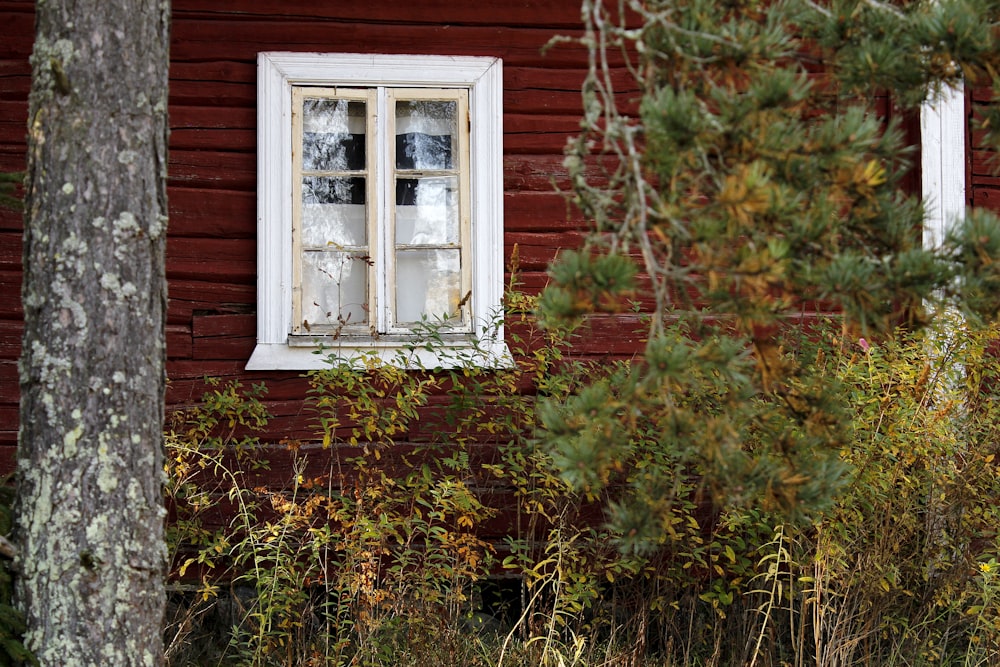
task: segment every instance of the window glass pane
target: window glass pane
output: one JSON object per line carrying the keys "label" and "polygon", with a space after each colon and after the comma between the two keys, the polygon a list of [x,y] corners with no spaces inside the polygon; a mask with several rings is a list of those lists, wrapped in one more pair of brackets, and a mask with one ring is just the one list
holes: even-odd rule
{"label": "window glass pane", "polygon": [[365,102],[333,99],[317,99],[305,98],[303,102],[303,171],[330,171],[363,170],[365,166],[365,129],[366,125]]}
{"label": "window glass pane", "polygon": [[365,204],[365,179],[361,177],[349,178],[319,177],[304,177],[302,185],[302,198],[303,204]]}
{"label": "window glass pane", "polygon": [[301,271],[302,275],[301,318],[309,324],[297,323],[306,329],[318,326],[330,326],[363,324],[367,322],[367,258],[356,253],[334,252],[303,252]]}
{"label": "window glass pane", "polygon": [[334,248],[348,246],[366,246],[366,225],[365,216],[366,210],[364,205],[344,204],[305,204],[302,210],[302,246],[312,248]]}
{"label": "window glass pane", "polygon": [[402,101],[396,103],[396,169],[453,169],[454,142],[457,135],[457,101]]}
{"label": "window glass pane", "polygon": [[304,247],[355,246],[367,245],[365,194],[365,178],[304,177],[302,187],[302,198],[301,243]]}
{"label": "window glass pane", "polygon": [[442,318],[460,316],[461,286],[461,272],[460,251],[456,249],[397,250],[396,281],[396,324],[417,323],[425,314],[429,321],[437,321]]}
{"label": "window glass pane", "polygon": [[460,242],[459,210],[458,203],[459,182],[457,177],[428,177],[422,178],[396,179],[395,240],[396,245],[441,244],[456,244]]}

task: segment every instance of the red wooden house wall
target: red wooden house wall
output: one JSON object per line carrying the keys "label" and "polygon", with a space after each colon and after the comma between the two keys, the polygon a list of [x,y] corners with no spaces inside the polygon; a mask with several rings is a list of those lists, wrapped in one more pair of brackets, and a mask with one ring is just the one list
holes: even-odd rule
{"label": "red wooden house wall", "polygon": [[[505,258],[517,244],[521,279],[531,291],[543,284],[545,267],[559,247],[577,245],[584,225],[552,186],[563,179],[562,151],[568,137],[577,131],[586,54],[580,47],[557,45],[543,53],[543,48],[556,34],[574,34],[580,25],[578,0],[517,0],[500,3],[456,3],[449,0],[367,0],[363,2],[316,2],[312,0],[174,0],[170,76],[169,226],[167,268],[169,285],[168,344],[168,407],[197,401],[206,376],[268,383],[273,437],[309,435],[302,399],[308,386],[297,372],[247,372],[243,369],[256,341],[256,56],[261,51],[297,51],[499,56],[504,62],[504,154]],[[23,170],[33,27],[33,2],[0,2],[0,171]],[[0,210],[0,468],[10,468],[16,443],[18,390],[16,363],[20,350],[21,214]],[[608,326],[602,336],[599,329],[576,349],[579,354],[630,353],[640,345],[640,336],[623,336],[621,326]]]}
{"label": "red wooden house wall", "polygon": [[[504,257],[518,247],[520,278],[529,291],[544,284],[546,265],[560,247],[577,245],[587,226],[552,185],[566,185],[561,151],[579,126],[581,85],[587,55],[581,47],[560,43],[542,53],[552,36],[579,32],[579,0],[512,0],[502,3],[457,3],[450,0],[368,0],[361,2],[317,2],[313,0],[174,0],[171,55],[168,271],[169,288],[168,341],[169,407],[195,402],[201,396],[205,376],[268,384],[273,438],[312,434],[302,405],[307,386],[298,372],[246,372],[243,368],[254,346],[256,331],[256,56],[260,51],[296,51],[498,56],[504,60]],[[31,0],[0,1],[0,171],[22,170],[24,163],[34,4]],[[0,470],[11,469],[17,434],[18,404],[17,359],[20,353],[21,214],[0,208]],[[602,327],[599,320],[592,335],[581,338],[574,352],[587,355],[627,355],[641,348],[641,336],[619,320]],[[973,203],[1000,209],[1000,180],[989,174],[982,150],[970,152],[969,190]]]}

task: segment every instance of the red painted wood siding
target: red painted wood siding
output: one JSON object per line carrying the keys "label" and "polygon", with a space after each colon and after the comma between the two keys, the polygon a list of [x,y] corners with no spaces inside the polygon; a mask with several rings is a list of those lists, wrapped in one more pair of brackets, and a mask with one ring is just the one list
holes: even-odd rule
{"label": "red painted wood siding", "polygon": [[[579,0],[523,0],[459,3],[449,0],[370,0],[355,3],[306,0],[174,0],[171,57],[168,274],[170,300],[167,333],[170,407],[193,403],[202,395],[204,376],[268,383],[273,438],[313,435],[302,400],[307,387],[299,373],[246,372],[242,369],[256,342],[256,54],[268,50],[475,55],[498,56],[504,59],[505,256],[518,245],[521,281],[532,291],[545,284],[544,268],[560,248],[578,244],[585,229],[584,222],[552,185],[567,187],[561,154],[567,139],[577,131],[586,55],[581,48],[563,44],[542,51],[554,34],[574,34],[579,24]],[[0,170],[23,170],[33,27],[33,1],[0,1]],[[16,437],[18,392],[16,362],[20,349],[21,214],[0,209],[0,470],[10,469]],[[577,354],[627,356],[642,347],[642,325],[636,318],[598,322],[575,348]],[[979,203],[1000,202],[1000,181],[974,166],[972,188]],[[916,141],[916,124],[911,117],[905,122],[911,141]],[[882,96],[879,109],[888,117],[896,113]],[[909,189],[917,189],[920,177],[914,172]]]}
{"label": "red painted wood siding", "polygon": [[[505,247],[507,255],[518,244],[522,281],[533,290],[544,284],[544,268],[560,247],[576,245],[584,223],[552,186],[566,185],[561,153],[568,137],[576,133],[581,107],[579,90],[586,66],[586,54],[578,47],[557,44],[543,54],[542,49],[555,34],[572,34],[579,25],[579,0],[524,0],[460,3],[449,0],[368,0],[364,2],[319,2],[307,0],[174,0],[171,57],[168,274],[169,284],[168,348],[169,406],[196,402],[204,389],[202,378],[209,376],[268,382],[274,437],[310,435],[302,401],[307,386],[297,373],[247,373],[242,369],[255,344],[256,274],[256,55],[262,50],[501,56],[504,62]],[[0,170],[23,170],[33,27],[33,2],[0,2]],[[0,210],[0,469],[9,468],[16,439],[18,394],[16,362],[20,349],[21,214]],[[630,354],[641,347],[641,334],[628,335],[628,327],[598,325],[577,350],[580,354]]]}
{"label": "red painted wood siding", "polygon": [[[984,208],[1000,213],[1000,159],[995,151],[985,146],[983,141],[984,131],[974,130],[974,125],[968,130],[967,161],[967,198],[970,205]],[[991,88],[980,88],[968,92],[966,99],[970,121],[974,121],[978,110],[991,103],[992,93]]]}

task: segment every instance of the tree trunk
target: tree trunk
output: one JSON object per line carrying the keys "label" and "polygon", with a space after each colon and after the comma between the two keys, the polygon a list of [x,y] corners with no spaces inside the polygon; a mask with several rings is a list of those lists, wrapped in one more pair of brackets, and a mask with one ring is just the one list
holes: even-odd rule
{"label": "tree trunk", "polygon": [[169,0],[38,0],[32,69],[25,207],[23,300],[25,325],[20,373],[21,425],[18,453],[18,599],[29,621],[25,643],[44,665],[161,665],[165,562],[162,491],[164,363],[167,96]]}

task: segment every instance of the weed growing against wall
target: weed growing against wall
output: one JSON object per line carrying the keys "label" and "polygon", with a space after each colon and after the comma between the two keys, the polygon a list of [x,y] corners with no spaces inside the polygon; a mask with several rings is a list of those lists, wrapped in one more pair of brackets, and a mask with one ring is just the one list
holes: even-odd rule
{"label": "weed growing against wall", "polygon": [[[176,414],[168,438],[174,572],[180,581],[201,582],[178,594],[169,631],[171,664],[332,665],[846,665],[986,665],[999,648],[997,472],[999,361],[989,350],[997,332],[957,322],[947,334],[905,334],[879,342],[845,338],[839,326],[786,336],[782,349],[809,360],[814,375],[840,387],[844,407],[839,455],[845,490],[809,521],[788,523],[784,514],[717,494],[712,475],[672,435],[681,426],[634,407],[651,385],[636,381],[633,364],[589,364],[567,356],[574,332],[536,329],[525,298],[512,293],[507,320],[515,366],[489,371],[469,366],[446,371],[408,372],[374,362],[335,365],[310,375],[315,440],[264,445],[253,434],[267,422],[260,387],[215,386],[195,410]],[[583,437],[617,442],[585,469],[566,472],[561,448]],[[682,396],[710,419],[731,400],[721,382]],[[655,530],[630,514],[640,501],[655,510]],[[486,603],[486,591],[498,581],[507,589],[506,606]],[[205,619],[216,623],[214,653],[204,648]],[[763,433],[750,425],[743,446],[752,448]],[[596,426],[586,432],[573,417],[583,411]],[[284,472],[284,486],[263,485]],[[676,355],[690,353],[678,339]]]}

